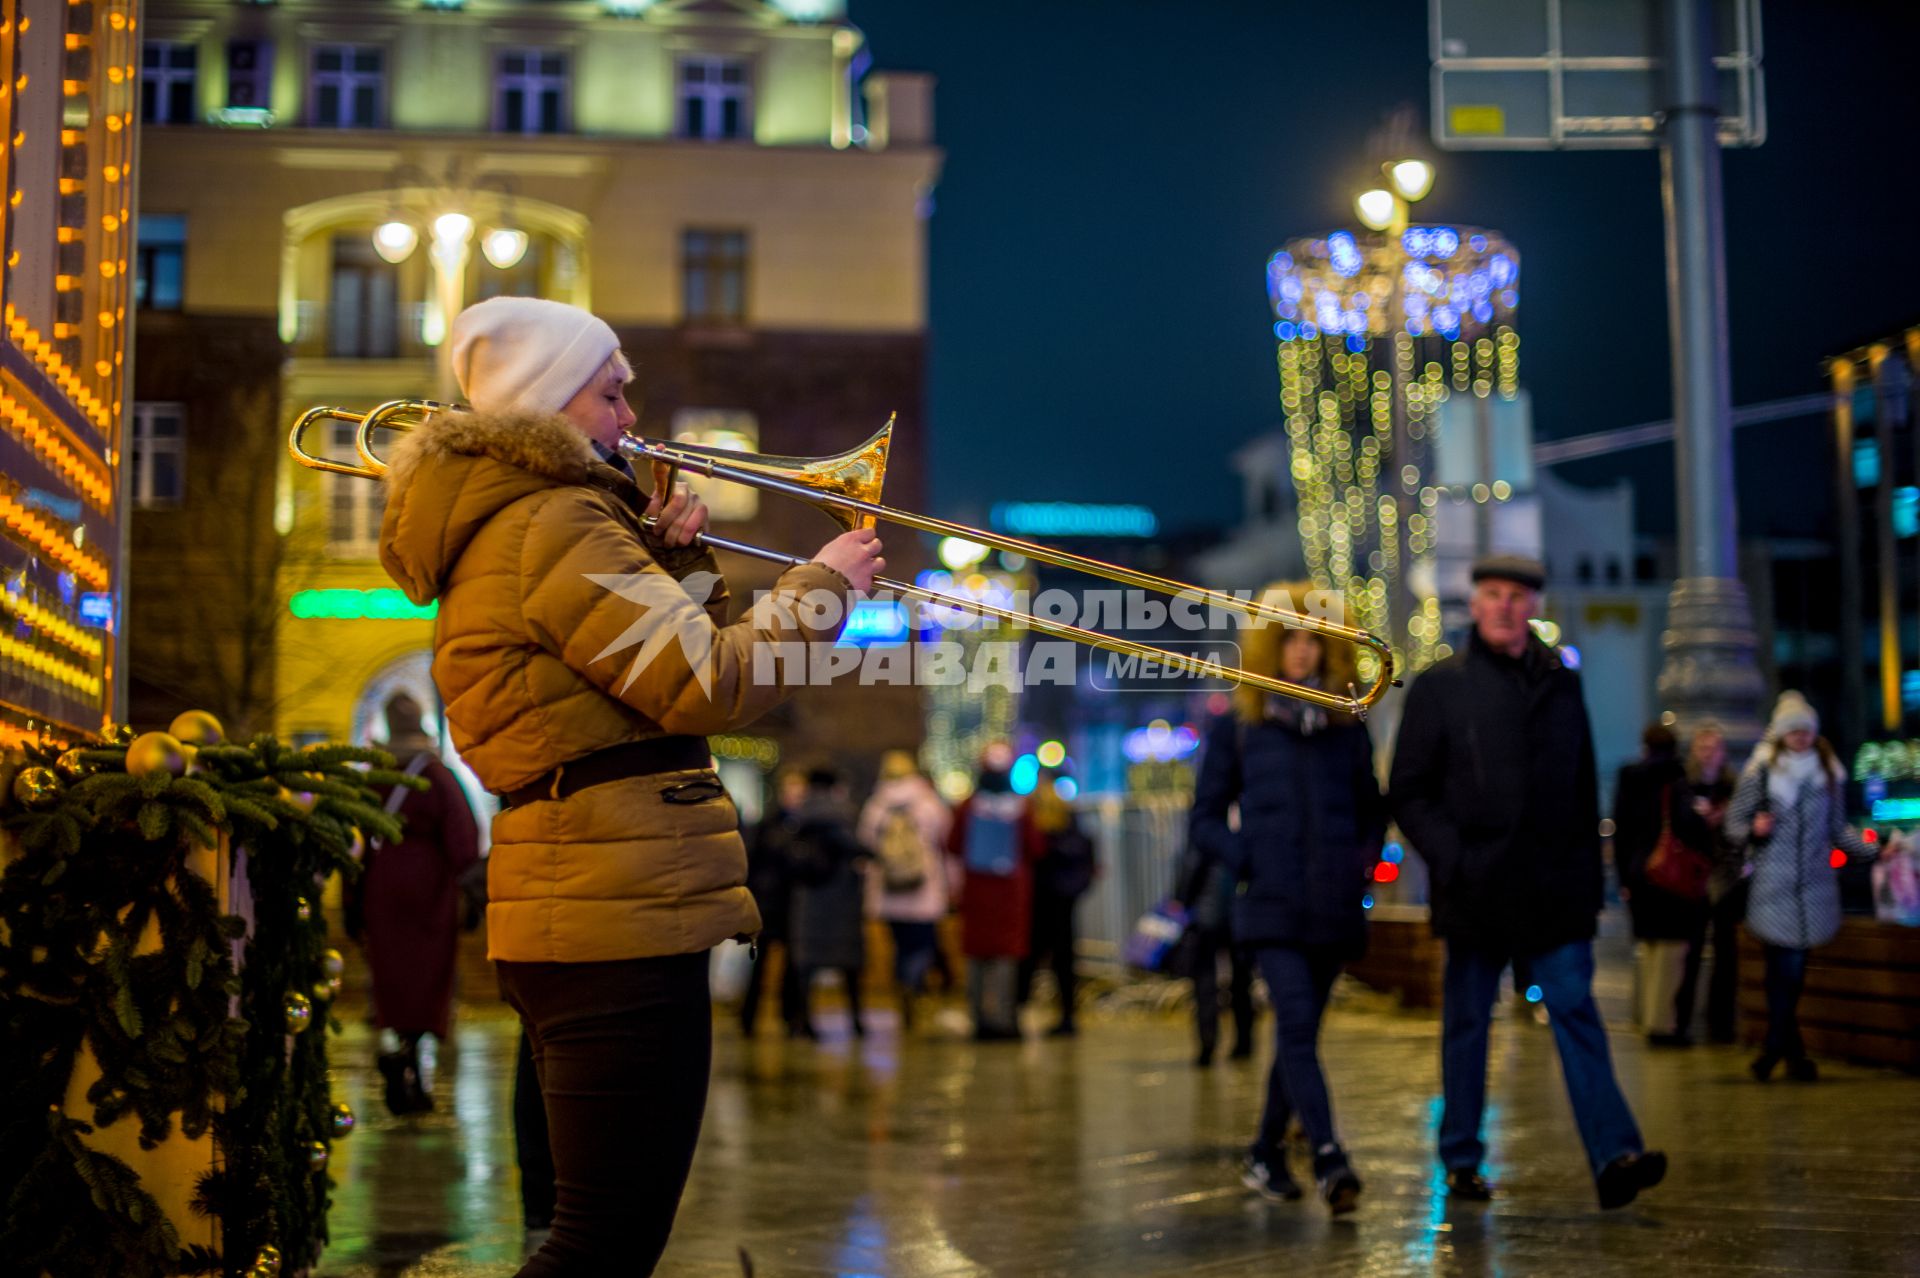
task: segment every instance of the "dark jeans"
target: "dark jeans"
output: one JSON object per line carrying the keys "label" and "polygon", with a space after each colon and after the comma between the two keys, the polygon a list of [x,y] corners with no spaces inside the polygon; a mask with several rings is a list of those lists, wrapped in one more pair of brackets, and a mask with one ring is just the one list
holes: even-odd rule
{"label": "dark jeans", "polygon": [[556,1278],[563,1275],[652,1274],[666,1244],[699,1137],[711,1066],[711,1010],[706,952],[688,955],[587,963],[497,963],[502,992],[527,1029],[545,1106],[557,1185],[553,1230],[544,1246],[518,1271],[519,1278]]}
{"label": "dark jeans", "polygon": [[937,931],[934,922],[889,920],[888,924],[894,947],[894,977],[898,993],[903,1002],[921,992],[937,957]]}
{"label": "dark jeans", "polygon": [[1028,957],[1020,961],[1016,1000],[1023,1007],[1029,999],[1033,977],[1044,959],[1055,975],[1060,1001],[1060,1025],[1070,1026],[1074,1024],[1075,970],[1075,899],[1036,889],[1032,905],[1031,942]]}
{"label": "dark jeans", "polygon": [[1481,1136],[1492,1012],[1503,972],[1510,963],[1516,968],[1516,981],[1539,985],[1549,1014],[1566,1086],[1590,1166],[1595,1176],[1616,1157],[1643,1152],[1640,1133],[1614,1076],[1605,1030],[1591,992],[1594,967],[1591,942],[1577,942],[1525,958],[1488,953],[1449,943],[1444,982],[1443,1043],[1444,1108],[1439,1135],[1439,1154],[1445,1168],[1478,1170],[1486,1155]]}
{"label": "dark jeans", "polygon": [[516,1159],[520,1173],[520,1193],[523,1211],[523,1221],[529,1229],[551,1227],[555,1203],[555,1177],[546,1112],[535,1067],[530,1034],[523,1028],[520,1034],[515,1070],[512,1105]]}
{"label": "dark jeans", "polygon": [[810,992],[814,985],[814,975],[821,971],[838,971],[841,975],[850,1016],[851,1029],[856,1034],[864,1033],[861,997],[861,969],[814,967],[805,970],[801,975],[802,1025],[811,1026],[811,1011]]}
{"label": "dark jeans", "polygon": [[1319,1174],[1330,1160],[1326,1147],[1337,1146],[1329,1096],[1317,1049],[1317,1038],[1330,991],[1343,963],[1336,951],[1324,948],[1260,947],[1253,952],[1266,982],[1275,1020],[1275,1058],[1269,1073],[1267,1096],[1255,1149],[1272,1165],[1281,1155],[1289,1116],[1297,1112],[1315,1154],[1315,1173]]}
{"label": "dark jeans", "polygon": [[770,944],[777,943],[783,947],[783,972],[780,993],[780,1009],[783,1022],[789,1030],[805,1025],[807,1018],[800,973],[791,960],[791,950],[784,941],[770,942],[763,938],[756,958],[751,964],[739,1011],[743,1032],[750,1037],[757,1024],[768,950]]}
{"label": "dark jeans", "polygon": [[1738,955],[1738,933],[1747,909],[1747,891],[1744,883],[1728,891],[1713,904],[1710,916],[1710,929],[1713,957],[1708,990],[1707,1017],[1709,1035],[1717,1039],[1730,1041],[1735,1037],[1737,1025]]}
{"label": "dark jeans", "polygon": [[1798,1023],[1797,1006],[1804,988],[1809,951],[1764,944],[1765,983],[1768,1017],[1764,1049],[1767,1055],[1778,1059],[1799,1060],[1806,1055]]}
{"label": "dark jeans", "polygon": [[1691,1035],[1697,1001],[1697,993],[1705,947],[1705,935],[1701,933],[1689,938],[1681,978],[1675,994],[1675,1031],[1683,1037]]}
{"label": "dark jeans", "polygon": [[1196,930],[1193,957],[1193,990],[1197,1032],[1202,1053],[1211,1056],[1217,1046],[1220,1019],[1219,958],[1223,951],[1230,957],[1229,998],[1234,1021],[1236,1048],[1251,1048],[1254,1016],[1252,997],[1253,956],[1244,948],[1231,944],[1230,934],[1221,929]]}

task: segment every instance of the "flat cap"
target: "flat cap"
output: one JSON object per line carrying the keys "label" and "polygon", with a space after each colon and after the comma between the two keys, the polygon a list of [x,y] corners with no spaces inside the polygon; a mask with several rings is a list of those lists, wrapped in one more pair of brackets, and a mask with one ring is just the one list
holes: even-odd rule
{"label": "flat cap", "polygon": [[1486,580],[1502,580],[1516,583],[1535,591],[1542,590],[1546,576],[1545,568],[1539,561],[1525,556],[1513,555],[1495,555],[1476,560],[1471,569],[1471,581],[1476,583]]}

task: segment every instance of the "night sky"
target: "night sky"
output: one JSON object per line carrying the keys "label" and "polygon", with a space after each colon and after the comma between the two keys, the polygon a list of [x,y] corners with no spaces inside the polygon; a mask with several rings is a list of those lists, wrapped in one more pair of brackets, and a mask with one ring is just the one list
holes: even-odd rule
{"label": "night sky", "polygon": [[[1280,425],[1275,350],[1263,281],[1265,260],[1286,239],[1351,224],[1367,136],[1394,105],[1414,103],[1426,128],[1428,68],[1426,0],[1342,5],[1263,0],[851,0],[851,18],[867,32],[876,67],[936,74],[936,137],[947,158],[931,228],[933,490],[941,511],[977,521],[994,500],[1146,502],[1168,527],[1233,523],[1241,512],[1228,456],[1242,441]],[[1821,358],[1920,321],[1920,227],[1912,136],[1920,106],[1920,4],[1767,0],[1762,13],[1769,138],[1761,149],[1723,151],[1735,405],[1822,390]],[[1500,228],[1522,254],[1521,368],[1541,440],[1665,419],[1671,407],[1658,153],[1437,153],[1437,184],[1415,219]],[[1831,467],[1824,425],[1806,421],[1736,430],[1743,534],[1818,534],[1831,517]],[[1661,446],[1558,468],[1562,478],[1587,484],[1634,478],[1643,532],[1673,529],[1672,448]]]}

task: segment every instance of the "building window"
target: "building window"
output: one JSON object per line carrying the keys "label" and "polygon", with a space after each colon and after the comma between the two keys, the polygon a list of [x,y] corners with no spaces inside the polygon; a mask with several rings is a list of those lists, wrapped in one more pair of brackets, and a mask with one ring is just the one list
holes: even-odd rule
{"label": "building window", "polygon": [[179,311],[183,302],[183,274],[187,219],[181,214],[143,213],[139,220],[136,258],[135,303],[137,308],[161,311]]}
{"label": "building window", "polygon": [[173,507],[182,500],[184,485],[185,416],[183,405],[178,403],[138,402],[134,405],[131,459],[133,501],[138,508]]}
{"label": "building window", "polygon": [[231,108],[266,109],[271,106],[272,42],[257,40],[233,40],[227,46],[228,62],[227,106]]}
{"label": "building window", "polygon": [[[376,556],[379,532],[384,510],[385,484],[345,475],[329,473],[323,477],[327,480],[329,515],[329,552],[337,557],[370,558]],[[356,424],[335,422],[329,425],[327,454],[328,460],[355,465],[362,464],[355,446]]]}
{"label": "building window", "polygon": [[568,60],[564,52],[544,49],[503,50],[497,55],[495,83],[495,129],[503,133],[550,134],[567,131]]}
{"label": "building window", "polygon": [[[759,448],[757,421],[753,413],[740,410],[701,408],[683,408],[676,411],[672,420],[672,436],[675,441],[743,452],[757,452]],[[748,485],[721,480],[709,479],[686,473],[686,477],[693,490],[701,496],[715,520],[742,521],[754,518],[758,510],[758,490]]]}
{"label": "building window", "polygon": [[707,56],[681,59],[679,66],[681,115],[681,137],[710,140],[735,139],[751,135],[751,92],[746,61],[739,59]]}
{"label": "building window", "polygon": [[383,117],[384,97],[383,51],[377,46],[349,44],[325,44],[314,47],[309,106],[309,123],[320,127],[365,128],[378,127]]}
{"label": "building window", "polygon": [[142,65],[142,121],[151,124],[185,124],[194,121],[197,53],[196,46],[185,42],[150,40],[144,43]]}
{"label": "building window", "polygon": [[739,325],[746,321],[747,232],[689,228],[683,235],[684,314],[688,324]]}
{"label": "building window", "polygon": [[334,237],[329,309],[327,351],[334,358],[394,358],[398,352],[398,268],[380,258],[365,233],[349,233]]}

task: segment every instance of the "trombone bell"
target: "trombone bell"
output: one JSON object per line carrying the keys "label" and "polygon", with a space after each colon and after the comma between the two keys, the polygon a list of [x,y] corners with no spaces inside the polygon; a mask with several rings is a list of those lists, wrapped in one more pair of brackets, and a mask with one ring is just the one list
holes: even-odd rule
{"label": "trombone bell", "polygon": [[873,525],[876,517],[826,500],[838,497],[877,506],[881,499],[895,416],[890,416],[885,424],[866,441],[838,454],[810,457],[749,453],[696,444],[624,437],[618,447],[625,457],[714,477],[711,466],[717,462],[732,470],[805,487],[823,498],[815,505],[848,531]]}

